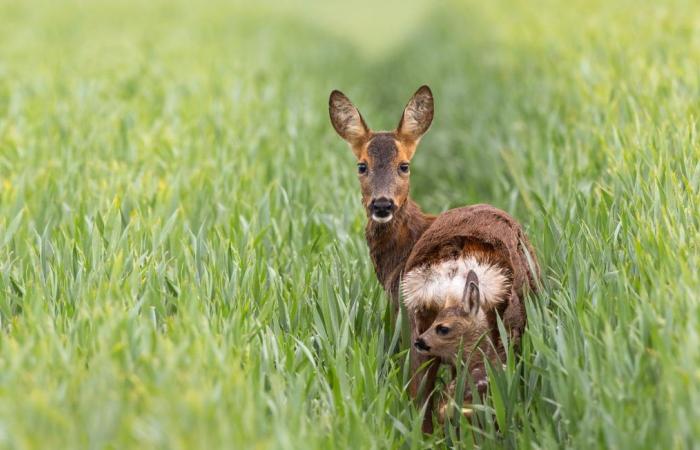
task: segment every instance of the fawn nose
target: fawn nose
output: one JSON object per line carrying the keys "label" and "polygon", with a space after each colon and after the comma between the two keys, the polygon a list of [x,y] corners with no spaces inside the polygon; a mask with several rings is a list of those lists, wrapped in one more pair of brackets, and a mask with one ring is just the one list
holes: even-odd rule
{"label": "fawn nose", "polygon": [[426,352],[430,350],[430,346],[427,345],[423,338],[419,338],[415,341],[414,345],[416,348],[422,351],[426,351]]}
{"label": "fawn nose", "polygon": [[373,215],[380,218],[387,218],[392,214],[395,207],[394,201],[385,197],[380,197],[380,198],[372,200],[370,204],[370,210]]}

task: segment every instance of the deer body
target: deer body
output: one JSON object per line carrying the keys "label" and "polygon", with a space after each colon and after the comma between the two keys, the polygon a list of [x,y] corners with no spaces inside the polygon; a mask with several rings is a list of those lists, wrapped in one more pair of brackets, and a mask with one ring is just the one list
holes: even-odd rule
{"label": "deer body", "polygon": [[[505,348],[497,327],[497,316],[501,318],[511,341],[518,346],[526,321],[526,313],[522,302],[528,292],[536,292],[539,278],[539,269],[534,252],[520,225],[509,214],[489,205],[474,205],[448,211],[440,215],[415,245],[404,268],[405,272],[402,288],[412,326],[411,330],[415,351],[412,355],[412,371],[419,374],[419,367],[432,359],[426,374],[426,388],[432,389],[440,361],[456,366],[458,353],[469,362],[468,368],[477,387],[485,389],[485,375],[483,355],[494,365],[504,361]],[[421,377],[414,377],[412,390],[417,393]]]}
{"label": "deer body", "polygon": [[[332,124],[336,131],[349,145],[356,158],[363,203],[367,214],[366,238],[377,277],[392,300],[394,309],[398,311],[401,276],[413,274],[414,284],[409,293],[423,292],[420,300],[413,299],[408,305],[412,343],[428,330],[435,319],[455,299],[452,291],[439,289],[444,284],[460,284],[451,279],[432,277],[442,270],[451,273],[448,266],[458,259],[471,259],[475,263],[496,263],[507,281],[507,285],[490,306],[485,304],[482,312],[484,320],[473,322],[490,331],[496,314],[502,314],[505,326],[517,341],[525,323],[524,310],[521,302],[525,277],[522,260],[514,246],[524,245],[533,256],[526,238],[523,244],[514,244],[513,239],[500,240],[499,236],[524,238],[518,224],[506,213],[484,204],[451,210],[438,216],[426,215],[409,196],[409,165],[421,138],[430,126],[433,116],[433,96],[428,86],[421,86],[406,105],[396,130],[376,132],[369,129],[360,113],[345,95],[338,91],[332,91],[329,101],[329,111]],[[419,348],[411,347],[412,378],[409,392],[418,403],[428,402],[423,424],[423,431],[432,432],[432,394],[440,361],[428,352],[419,352]],[[434,282],[435,290],[424,290],[420,284]],[[433,360],[424,371],[418,370],[425,362]],[[470,272],[464,271],[459,273],[464,279]],[[420,278],[427,273],[432,281]],[[449,360],[449,351],[441,357]],[[538,273],[529,277],[534,281]]]}

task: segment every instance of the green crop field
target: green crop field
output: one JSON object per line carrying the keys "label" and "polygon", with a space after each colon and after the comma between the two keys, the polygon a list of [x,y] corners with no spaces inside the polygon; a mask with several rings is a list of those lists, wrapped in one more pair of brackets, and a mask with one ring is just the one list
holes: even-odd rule
{"label": "green crop field", "polygon": [[[700,441],[700,4],[692,1],[515,1],[323,2],[72,1],[0,0],[0,448],[24,449],[123,448],[386,449],[478,444],[482,448],[698,448]],[[394,323],[388,301],[376,280],[364,240],[365,223],[353,155],[328,123],[327,98],[332,89],[344,90],[374,129],[395,128],[406,101],[420,84],[430,84],[436,99],[436,117],[412,164],[412,196],[429,212],[484,201],[513,213],[526,227],[543,266],[545,294],[528,302],[529,324],[521,355],[493,375],[491,396],[479,410],[480,425],[441,429],[430,437],[420,433],[420,415],[405,391],[408,375],[404,322]]]}

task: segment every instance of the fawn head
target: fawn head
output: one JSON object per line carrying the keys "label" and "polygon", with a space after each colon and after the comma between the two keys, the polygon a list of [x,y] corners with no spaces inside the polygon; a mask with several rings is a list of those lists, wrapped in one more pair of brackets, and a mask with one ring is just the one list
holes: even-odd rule
{"label": "fawn head", "polygon": [[431,326],[416,339],[414,345],[418,352],[441,358],[444,361],[453,362],[459,351],[463,347],[463,356],[468,357],[475,349],[488,329],[484,314],[479,314],[480,308],[480,299],[479,282],[475,272],[471,269],[467,275],[464,291],[461,298],[447,298],[443,309],[439,312]]}
{"label": "fawn head", "polygon": [[404,205],[408,197],[409,187],[410,162],[420,140],[431,124],[434,110],[432,93],[427,86],[422,86],[410,99],[395,130],[386,132],[375,132],[368,128],[359,111],[344,94],[336,90],[331,93],[329,101],[329,111],[332,124],[336,131],[349,145],[357,159],[357,171],[361,186],[363,204],[369,217],[377,223],[388,223]]}

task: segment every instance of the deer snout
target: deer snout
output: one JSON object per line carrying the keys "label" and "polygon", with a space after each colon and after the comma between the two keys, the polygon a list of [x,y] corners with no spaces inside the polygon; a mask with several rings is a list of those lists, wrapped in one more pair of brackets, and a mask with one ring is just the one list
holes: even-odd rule
{"label": "deer snout", "polygon": [[414,345],[418,350],[422,352],[426,352],[430,351],[430,347],[421,336],[415,341]]}
{"label": "deer snout", "polygon": [[385,222],[391,219],[396,206],[393,200],[385,197],[382,197],[374,199],[370,202],[369,208],[373,219],[381,222]]}

